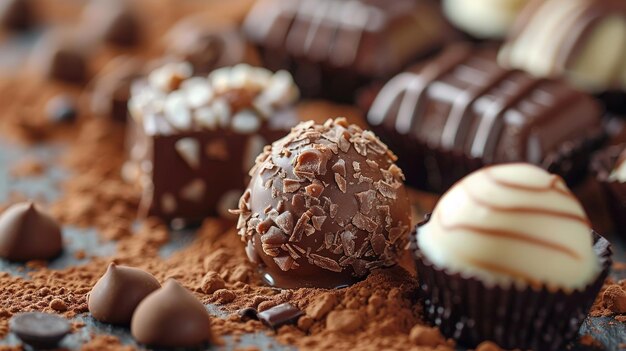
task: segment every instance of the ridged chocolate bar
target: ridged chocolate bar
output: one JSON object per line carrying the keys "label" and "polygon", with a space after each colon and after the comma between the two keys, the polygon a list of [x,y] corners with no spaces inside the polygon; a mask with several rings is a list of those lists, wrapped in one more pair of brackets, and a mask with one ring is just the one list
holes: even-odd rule
{"label": "ridged chocolate bar", "polygon": [[304,95],[308,97],[328,97],[336,100],[351,101],[354,90],[374,78],[388,78],[410,64],[412,60],[440,48],[451,32],[435,2],[427,0],[399,0],[395,1],[373,0],[348,1],[342,0],[259,0],[248,14],[244,27],[247,37],[260,47],[265,65],[272,70],[283,69],[290,70]]}
{"label": "ridged chocolate bar", "polygon": [[368,121],[399,156],[399,163],[408,175],[407,179],[416,186],[436,191],[444,191],[464,175],[486,164],[510,162],[528,162],[539,165],[570,180],[574,180],[586,167],[589,150],[602,135],[601,108],[593,98],[560,81],[535,78],[524,72],[500,67],[496,62],[496,52],[489,49],[478,49],[461,45],[451,47],[435,59],[418,68],[414,68],[398,75],[388,82],[377,95],[368,114]]}

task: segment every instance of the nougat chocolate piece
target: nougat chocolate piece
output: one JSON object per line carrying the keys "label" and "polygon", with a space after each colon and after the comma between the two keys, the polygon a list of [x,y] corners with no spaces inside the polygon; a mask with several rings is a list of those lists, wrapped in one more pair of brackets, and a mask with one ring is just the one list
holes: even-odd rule
{"label": "nougat chocolate piece", "polygon": [[399,165],[406,171],[408,181],[415,186],[438,192],[444,191],[463,176],[484,165],[511,162],[527,162],[539,165],[574,182],[585,172],[590,152],[602,137],[602,111],[598,103],[590,96],[573,88],[559,80],[537,79],[522,71],[503,68],[496,63],[496,51],[489,49],[478,49],[462,45],[449,48],[430,62],[397,75],[380,90],[368,112],[368,121],[399,155]]}
{"label": "nougat chocolate piece", "polygon": [[342,101],[352,101],[355,90],[373,79],[385,79],[398,72],[415,59],[426,55],[441,47],[444,41],[450,38],[452,31],[445,21],[436,2],[427,0],[399,0],[395,1],[373,0],[346,1],[342,0],[259,0],[249,13],[244,24],[244,31],[249,39],[259,46],[264,64],[271,69],[288,69],[293,75],[304,96],[329,98]]}
{"label": "nougat chocolate piece", "polygon": [[123,170],[125,178],[138,183],[144,191],[140,206],[141,215],[157,216],[165,220],[182,219],[188,222],[195,222],[208,216],[226,213],[229,208],[235,208],[246,184],[248,172],[264,146],[287,134],[292,126],[298,122],[292,106],[300,94],[289,73],[282,71],[276,73],[242,64],[213,71],[208,77],[191,77],[192,66],[188,63],[169,63],[149,74],[148,78],[135,82],[132,87],[129,108],[131,117],[128,135],[129,159]]}

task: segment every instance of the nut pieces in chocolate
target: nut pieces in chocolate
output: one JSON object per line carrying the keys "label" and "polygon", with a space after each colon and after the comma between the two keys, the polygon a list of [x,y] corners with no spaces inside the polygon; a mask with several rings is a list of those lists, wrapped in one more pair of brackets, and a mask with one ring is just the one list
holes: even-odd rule
{"label": "nut pieces in chocolate", "polygon": [[59,256],[63,247],[61,230],[59,224],[49,215],[41,211],[38,206],[30,202],[25,202],[13,205],[0,214],[0,257],[12,261],[49,260]]}
{"label": "nut pieces in chocolate", "polygon": [[410,222],[410,205],[403,183],[403,173],[395,164],[396,157],[373,133],[347,123],[345,119],[339,118],[320,125],[305,121],[293,129],[290,134],[264,149],[250,172],[252,178],[248,188],[240,200],[239,209],[234,212],[240,215],[237,227],[242,238],[246,242],[249,259],[260,266],[268,283],[280,287],[297,287],[308,286],[329,288],[348,285],[366,276],[372,269],[394,265],[406,243]]}

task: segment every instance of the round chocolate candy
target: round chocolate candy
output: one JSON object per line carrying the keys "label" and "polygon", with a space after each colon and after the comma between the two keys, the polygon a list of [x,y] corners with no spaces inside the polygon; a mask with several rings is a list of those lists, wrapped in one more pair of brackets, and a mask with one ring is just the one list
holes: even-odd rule
{"label": "round chocolate candy", "polygon": [[0,257],[12,261],[47,260],[54,258],[60,254],[62,250],[62,236],[60,228],[57,222],[47,214],[42,212],[32,202],[25,202],[13,205],[4,211],[0,216]]}
{"label": "round chocolate candy", "polygon": [[88,307],[90,312],[95,319],[107,323],[125,325],[129,325],[131,321],[133,313],[140,302],[147,296],[154,291],[160,288],[160,285],[156,278],[149,273],[137,268],[116,265],[111,263],[106,272],[94,286],[88,296]]}
{"label": "round chocolate candy", "polygon": [[51,349],[56,347],[59,343],[70,331],[70,324],[65,318],[53,314],[37,312],[27,312],[18,314],[12,317],[9,322],[10,330],[17,335],[20,340],[35,349]]}
{"label": "round chocolate candy", "polygon": [[209,314],[203,304],[193,296],[190,292],[175,281],[170,279],[162,287],[151,294],[140,303],[132,317],[131,332],[134,338],[140,343],[156,347],[167,348],[182,347],[195,347],[211,341],[212,337]]}
{"label": "round chocolate candy", "polygon": [[240,200],[239,209],[232,212],[240,214],[238,226],[240,235],[247,243],[247,252],[250,260],[259,264],[265,280],[271,285],[288,288],[303,287],[315,287],[330,288],[348,285],[366,276],[372,269],[394,265],[407,241],[408,228],[411,223],[409,201],[403,182],[403,173],[394,163],[396,157],[373,133],[347,123],[345,119],[339,118],[318,126],[311,121],[296,126],[290,134],[266,148],[251,171],[250,185]]}

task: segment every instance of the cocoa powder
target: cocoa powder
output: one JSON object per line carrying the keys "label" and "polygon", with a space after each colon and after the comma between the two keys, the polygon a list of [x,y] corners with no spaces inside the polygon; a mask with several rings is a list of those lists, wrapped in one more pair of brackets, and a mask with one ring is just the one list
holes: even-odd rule
{"label": "cocoa powder", "polygon": [[[68,318],[87,314],[86,295],[106,269],[109,262],[141,268],[153,274],[162,282],[172,277],[192,291],[201,302],[216,304],[226,317],[215,317],[212,324],[216,336],[230,335],[236,338],[245,333],[266,332],[282,343],[295,346],[302,350],[454,350],[454,342],[443,337],[438,330],[424,324],[417,298],[418,285],[409,255],[403,257],[401,266],[375,271],[364,280],[347,288],[336,290],[312,289],[280,290],[263,285],[247,258],[232,221],[208,218],[195,233],[192,243],[164,259],[158,250],[170,240],[168,228],[156,219],[143,220],[138,229],[133,229],[140,191],[122,180],[120,175],[125,156],[123,144],[125,136],[124,126],[105,119],[91,116],[87,107],[90,92],[82,89],[34,79],[27,72],[14,78],[0,80],[0,130],[22,142],[64,141],[68,148],[61,162],[72,171],[72,177],[61,186],[63,196],[51,205],[51,211],[63,224],[84,227],[95,227],[102,242],[115,241],[115,253],[108,257],[91,257],[84,264],[57,270],[48,269],[44,262],[29,262],[26,266],[35,269],[24,278],[0,272],[0,339],[8,333],[8,321],[14,313],[28,311],[40,311],[60,314]],[[284,326],[275,331],[270,330],[258,321],[240,317],[238,310],[252,308],[262,311],[285,302],[290,302],[306,312],[294,325]],[[44,119],[45,104],[49,98],[61,92],[77,99],[80,118],[72,126],[54,125]],[[591,316],[615,316],[618,321],[624,311],[624,281],[616,282],[608,280],[593,307]],[[308,102],[299,106],[299,113],[322,122],[332,116],[347,115],[350,122],[365,125],[362,116],[353,108],[322,102]],[[111,335],[92,335],[92,339],[82,346],[81,350],[133,350]],[[411,197],[415,207],[414,219],[418,220],[435,205],[436,197],[413,192]],[[14,176],[36,175],[38,166],[14,165]],[[95,69],[119,52],[107,48],[92,62]],[[494,343],[486,342],[476,348],[483,351],[501,350]],[[155,20],[152,37],[158,37],[158,28],[166,29],[169,25]],[[13,202],[25,200],[20,194],[13,194],[7,203],[0,205],[0,210]],[[138,50],[138,56],[147,56],[156,49],[144,47]],[[240,19],[242,11],[232,10],[232,16]],[[0,347],[0,350],[18,350],[22,347]],[[84,326],[78,322],[73,325],[74,331]],[[70,253],[84,258],[84,252]],[[159,13],[153,9],[147,8],[148,13]],[[256,350],[255,346],[239,350]],[[230,1],[219,6],[230,6]],[[169,9],[182,10],[177,6]]]}

